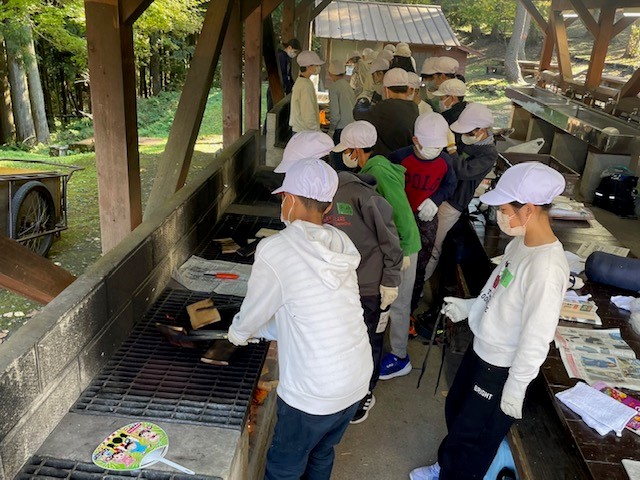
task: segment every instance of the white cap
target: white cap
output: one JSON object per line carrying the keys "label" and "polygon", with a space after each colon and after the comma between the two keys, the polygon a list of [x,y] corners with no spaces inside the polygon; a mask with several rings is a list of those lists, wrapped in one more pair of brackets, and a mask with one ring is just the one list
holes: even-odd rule
{"label": "white cap", "polygon": [[408,86],[408,77],[407,73],[404,69],[398,68],[393,68],[385,73],[383,81],[383,86],[386,87],[404,86]]}
{"label": "white cap", "polygon": [[422,147],[436,147],[443,148],[448,145],[448,140],[449,126],[447,122],[441,114],[433,112],[421,114],[416,120],[414,127],[414,134]]}
{"label": "white cap", "polygon": [[271,193],[276,194],[286,192],[295,195],[316,200],[320,202],[331,202],[338,188],[338,177],[336,171],[321,159],[315,158],[307,158],[299,161],[292,165],[286,173],[283,183],[281,187]]}
{"label": "white cap", "polygon": [[396,46],[392,44],[387,44],[386,46],[385,44],[384,50],[391,51],[389,52],[394,53],[396,49]]}
{"label": "white cap", "polygon": [[469,103],[464,109],[457,120],[449,126],[453,132],[465,134],[474,130],[477,128],[489,128],[493,126],[493,115],[489,108],[484,105],[477,103]]}
{"label": "white cap", "polygon": [[369,48],[364,48],[362,52],[362,56],[365,61],[372,61],[375,57],[375,53],[373,49]]}
{"label": "white cap", "polygon": [[456,73],[459,66],[459,62],[451,57],[444,56],[440,57],[437,57],[432,68],[436,71],[434,73],[452,74]]}
{"label": "white cap", "polygon": [[358,51],[353,51],[348,55],[347,60],[349,60],[356,57],[362,57],[362,54]]}
{"label": "white cap", "polygon": [[406,57],[411,57],[412,53],[408,44],[403,42],[401,42],[396,45],[396,48],[394,54],[395,56]]}
{"label": "white cap", "polygon": [[413,72],[408,72],[408,83],[409,87],[416,89],[420,88],[422,84],[422,80],[420,76]]}
{"label": "white cap", "polygon": [[393,52],[387,49],[386,49],[384,50],[383,50],[379,53],[377,58],[380,59],[384,59],[390,62],[393,60],[394,56]]}
{"label": "white cap", "polygon": [[333,148],[333,152],[341,152],[347,149],[360,148],[369,148],[374,146],[377,141],[377,132],[375,127],[369,121],[359,120],[348,124],[342,131],[340,137],[340,143]]}
{"label": "white cap", "polygon": [[378,71],[385,71],[389,70],[390,66],[390,62],[386,59],[379,55],[371,64],[369,68],[370,73],[372,74]]}
{"label": "white cap", "polygon": [[453,96],[462,97],[466,95],[466,84],[462,81],[456,78],[445,80],[439,87],[438,90],[434,92],[434,95],[439,96]]}
{"label": "white cap", "polygon": [[299,53],[296,58],[298,65],[302,67],[306,67],[316,65],[322,65],[326,62],[320,59],[318,55],[313,51],[306,50]]}
{"label": "white cap", "polygon": [[424,60],[421,71],[422,76],[423,75],[433,75],[437,73],[434,68],[435,62],[437,57],[430,57]]}
{"label": "white cap", "polygon": [[328,70],[330,74],[337,75],[341,75],[345,74],[346,69],[344,63],[337,60],[332,60],[329,66]]}
{"label": "white cap", "polygon": [[328,154],[334,146],[334,143],[330,136],[325,133],[318,131],[303,131],[294,134],[288,142],[284,150],[281,163],[274,169],[274,173],[284,173],[288,171],[292,165],[305,158],[321,158]]}
{"label": "white cap", "polygon": [[515,201],[523,204],[530,203],[536,205],[545,205],[550,203],[564,191],[566,184],[563,175],[554,169],[539,162],[523,162],[508,168],[500,178],[494,189],[480,196],[480,200],[487,205],[503,205]]}

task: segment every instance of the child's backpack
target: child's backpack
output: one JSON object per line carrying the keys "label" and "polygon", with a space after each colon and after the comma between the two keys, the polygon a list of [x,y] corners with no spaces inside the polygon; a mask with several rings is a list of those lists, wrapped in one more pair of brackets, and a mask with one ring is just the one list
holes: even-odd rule
{"label": "child's backpack", "polygon": [[595,192],[593,205],[604,209],[621,216],[635,216],[635,199],[637,195],[638,177],[633,175],[631,171],[626,168],[617,167],[608,172],[604,172],[599,185]]}

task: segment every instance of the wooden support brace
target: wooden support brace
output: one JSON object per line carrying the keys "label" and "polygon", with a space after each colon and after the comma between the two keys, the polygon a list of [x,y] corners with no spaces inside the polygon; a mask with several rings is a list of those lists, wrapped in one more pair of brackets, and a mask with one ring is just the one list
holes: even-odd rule
{"label": "wooden support brace", "polygon": [[277,58],[275,41],[272,20],[270,16],[263,20],[263,42],[262,46],[263,52],[263,56],[268,77],[270,89],[274,105],[281,101],[284,97],[284,91],[282,78]]}
{"label": "wooden support brace", "polygon": [[63,268],[59,267],[49,260],[38,255],[18,242],[0,234],[0,249],[3,253],[0,257],[0,287],[10,290],[18,294],[42,304],[47,304],[75,280],[74,276]]}
{"label": "wooden support brace", "polygon": [[616,7],[606,7],[601,9],[600,13],[598,34],[595,38],[592,50],[589,67],[586,75],[585,86],[589,89],[596,89],[600,84],[610,42],[613,37],[613,30],[615,19]]}
{"label": "wooden support brace", "polygon": [[583,0],[569,0],[575,11],[587,29],[595,39],[598,36],[599,28],[597,23],[589,10],[585,6]]}
{"label": "wooden support brace", "polygon": [[617,36],[634,23],[639,19],[635,17],[622,17],[615,23],[613,29],[612,38]]}
{"label": "wooden support brace", "polygon": [[573,76],[566,29],[563,17],[561,11],[552,11],[552,22],[554,34],[555,44],[558,60],[559,71],[563,80],[573,80]]}
{"label": "wooden support brace", "polygon": [[311,10],[313,4],[309,3],[307,7],[303,9],[302,5],[296,7],[296,15],[298,22],[297,21],[296,36],[300,42],[302,50],[310,50],[310,26],[311,18],[310,20]]}
{"label": "wooden support brace", "polygon": [[120,0],[121,6],[121,21],[123,24],[132,25],[153,2],[155,0]]}
{"label": "wooden support brace", "polygon": [[630,97],[634,97],[640,93],[640,69],[637,69],[629,80],[622,86],[620,94],[620,98]]}
{"label": "wooden support brace", "polygon": [[520,1],[536,23],[538,25],[542,32],[546,32],[548,29],[548,24],[533,2],[533,0],[520,0]]}
{"label": "wooden support brace", "polygon": [[240,0],[233,0],[233,6],[222,49],[222,84],[223,106],[223,147],[225,148],[234,143],[242,134],[242,28],[240,4]]}
{"label": "wooden support brace", "polygon": [[333,0],[322,0],[311,12],[310,16],[309,21],[313,21],[331,2]]}
{"label": "wooden support brace", "polygon": [[232,0],[211,0],[205,16],[202,30],[199,36],[165,149],[160,161],[145,213],[145,218],[161,207],[167,199],[183,186],[187,177],[197,135],[201,125],[208,95],[221,51],[231,12]]}
{"label": "wooden support brace", "polygon": [[295,0],[284,0],[282,15],[282,24],[281,33],[283,41],[287,41],[295,37]]}
{"label": "wooden support brace", "polygon": [[258,8],[248,17],[245,23],[245,48],[244,52],[245,78],[245,131],[253,129],[259,130],[261,117],[261,101],[262,83],[261,79],[262,53],[262,29],[263,21],[261,8]]}
{"label": "wooden support brace", "polygon": [[132,26],[120,24],[121,15],[117,4],[104,0],[85,0],[85,7],[89,69],[91,77],[91,97],[94,116],[94,128],[102,245],[103,252],[107,252],[116,245],[140,223],[142,215],[137,123],[135,63]]}

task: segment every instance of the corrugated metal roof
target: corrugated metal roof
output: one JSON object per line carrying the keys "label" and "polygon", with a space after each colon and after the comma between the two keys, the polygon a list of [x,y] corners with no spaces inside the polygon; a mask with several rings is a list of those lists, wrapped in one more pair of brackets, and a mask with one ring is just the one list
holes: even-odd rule
{"label": "corrugated metal roof", "polygon": [[371,41],[431,45],[450,47],[457,47],[461,45],[443,13],[441,7],[437,5],[423,5],[367,2],[343,0],[333,1],[315,18],[315,36],[325,38],[365,41]]}

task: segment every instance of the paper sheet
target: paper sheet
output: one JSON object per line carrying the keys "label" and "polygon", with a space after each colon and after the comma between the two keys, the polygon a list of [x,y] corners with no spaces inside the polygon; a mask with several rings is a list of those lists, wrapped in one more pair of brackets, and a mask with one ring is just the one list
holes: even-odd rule
{"label": "paper sheet", "polygon": [[578,248],[577,255],[585,259],[592,253],[595,251],[601,251],[603,252],[621,256],[626,257],[630,250],[626,248],[599,244],[595,242],[585,242]]}
{"label": "paper sheet", "polygon": [[622,463],[630,480],[640,480],[640,461],[638,461],[627,459],[622,459]]}
{"label": "paper sheet", "polygon": [[[242,264],[218,260],[207,260],[194,255],[187,260],[181,267],[174,271],[172,277],[181,284],[190,290],[209,293],[213,292],[223,295],[246,296],[248,280],[251,273],[251,265]],[[216,272],[223,273],[232,273],[236,274],[240,277],[234,280],[222,279],[218,279],[209,275]]]}
{"label": "paper sheet", "polygon": [[595,353],[635,359],[635,354],[632,348],[622,339],[619,328],[605,329],[590,329],[566,327],[558,326],[555,333],[554,342],[558,349],[567,349],[575,351],[576,354],[583,353],[591,354]]}

